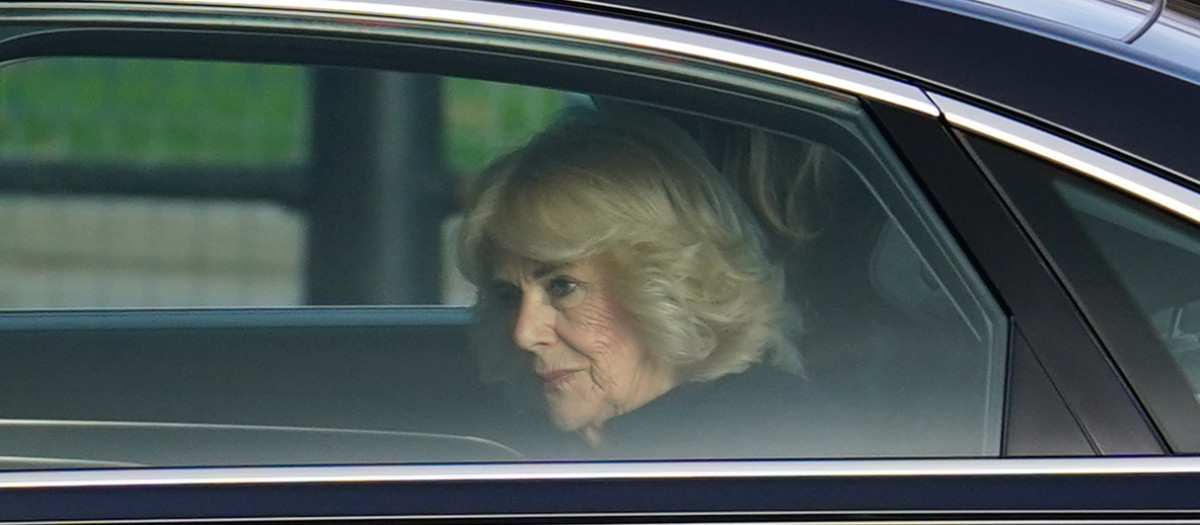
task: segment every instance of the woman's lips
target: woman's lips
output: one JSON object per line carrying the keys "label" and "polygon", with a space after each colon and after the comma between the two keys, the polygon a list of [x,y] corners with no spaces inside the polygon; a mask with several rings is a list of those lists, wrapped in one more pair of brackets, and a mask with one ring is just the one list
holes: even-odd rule
{"label": "woman's lips", "polygon": [[559,390],[564,384],[568,382],[571,378],[579,370],[567,370],[556,370],[540,374],[544,388],[547,392]]}

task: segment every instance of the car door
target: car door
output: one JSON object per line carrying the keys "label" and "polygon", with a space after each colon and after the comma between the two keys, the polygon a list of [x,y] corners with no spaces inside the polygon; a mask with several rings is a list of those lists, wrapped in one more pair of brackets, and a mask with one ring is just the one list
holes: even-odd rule
{"label": "car door", "polygon": [[[3,353],[6,473],[0,474],[0,515],[16,520],[382,518],[474,521],[681,521],[927,519],[974,520],[1077,516],[1095,509],[1126,509],[1161,518],[1191,507],[1191,463],[1148,459],[1018,459],[1004,456],[1149,456],[1167,453],[1157,417],[1152,421],[1047,253],[945,121],[946,106],[915,85],[777,46],[593,13],[479,2],[320,5],[26,4],[7,7],[1,72],[10,130],[2,137],[9,253]],[[453,228],[472,174],[571,109],[651,113],[689,136],[761,221],[804,323],[793,327],[809,378],[846,417],[829,421],[826,441],[798,442],[792,455],[745,452],[682,462],[688,451],[601,462],[547,422],[505,338],[472,341],[472,291],[454,276]],[[750,162],[749,151],[766,152],[769,162]]]}

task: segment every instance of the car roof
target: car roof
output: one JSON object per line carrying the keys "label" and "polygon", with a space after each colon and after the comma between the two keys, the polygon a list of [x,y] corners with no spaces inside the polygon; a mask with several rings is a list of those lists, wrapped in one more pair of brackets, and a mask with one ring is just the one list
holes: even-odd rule
{"label": "car roof", "polygon": [[[993,11],[992,16],[997,19],[1007,19],[1015,25],[1026,25],[1028,18],[1068,26],[1118,40],[1131,40],[1145,30],[1143,25],[1152,24],[1161,12],[1154,0],[1058,0],[1049,2],[1044,0],[972,0],[981,12]],[[963,2],[938,2],[957,6]]]}
{"label": "car roof", "polygon": [[[1167,3],[1152,25],[1132,43],[1078,27],[1076,21],[1054,21],[973,0],[808,0],[804,2],[776,1],[769,8],[750,10],[725,0],[540,0],[536,3],[618,11],[671,24],[701,28],[776,47],[792,48],[912,83],[929,91],[949,95],[1025,121],[1123,159],[1200,187],[1200,157],[1193,154],[1195,129],[1200,117],[1200,42],[1195,3]],[[1080,7],[1101,4],[1099,0],[1074,0]]]}
{"label": "car roof", "polygon": [[[1042,0],[886,0],[930,7],[1034,33],[1102,51],[1148,67],[1158,67],[1200,85],[1200,0],[1057,0],[1053,2]],[[674,0],[476,0],[484,3],[541,4],[610,8],[656,15],[674,15],[681,12],[676,7],[687,3]],[[303,9],[330,9],[336,11],[339,5],[390,5],[398,2],[386,0],[275,0],[263,1],[147,0],[157,4],[202,4]],[[694,17],[695,11],[688,11],[689,18],[736,28],[753,30],[752,26],[732,23],[729,17],[716,11],[710,16]],[[103,4],[105,0],[84,0]],[[781,32],[775,36],[788,36]]]}
{"label": "car roof", "polygon": [[1143,66],[1160,70],[1200,84],[1200,17],[1200,7],[1194,2],[1157,0],[1060,0],[1049,2],[1042,0],[903,0],[942,9],[1039,34],[1112,55]]}

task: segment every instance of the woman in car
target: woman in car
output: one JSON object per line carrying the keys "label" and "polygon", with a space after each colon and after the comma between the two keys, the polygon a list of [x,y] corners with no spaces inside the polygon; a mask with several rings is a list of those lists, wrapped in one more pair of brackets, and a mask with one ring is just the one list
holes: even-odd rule
{"label": "woman in car", "polygon": [[668,122],[644,115],[590,111],[568,116],[484,172],[464,220],[459,243],[460,268],[479,287],[481,326],[504,330],[487,341],[510,340],[529,357],[555,427],[581,436],[590,455],[608,457],[741,457],[792,456],[813,444],[822,404],[801,375],[798,357],[787,333],[799,325],[783,297],[782,272],[766,258],[759,227],[688,135]]}

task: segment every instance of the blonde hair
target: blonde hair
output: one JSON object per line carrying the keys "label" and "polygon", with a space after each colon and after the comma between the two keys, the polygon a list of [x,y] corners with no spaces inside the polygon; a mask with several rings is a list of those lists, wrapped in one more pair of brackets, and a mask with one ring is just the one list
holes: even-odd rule
{"label": "blonde hair", "polygon": [[567,263],[592,258],[604,259],[613,268],[620,304],[637,319],[642,340],[655,360],[670,367],[680,381],[704,381],[745,369],[771,349],[778,363],[799,365],[790,338],[784,334],[790,313],[785,303],[782,272],[766,258],[761,232],[749,213],[688,135],[669,123],[642,114],[587,112],[567,116],[523,147],[494,163],[481,177],[459,235],[459,268],[477,286],[491,280],[491,263],[500,253],[546,263]]}

